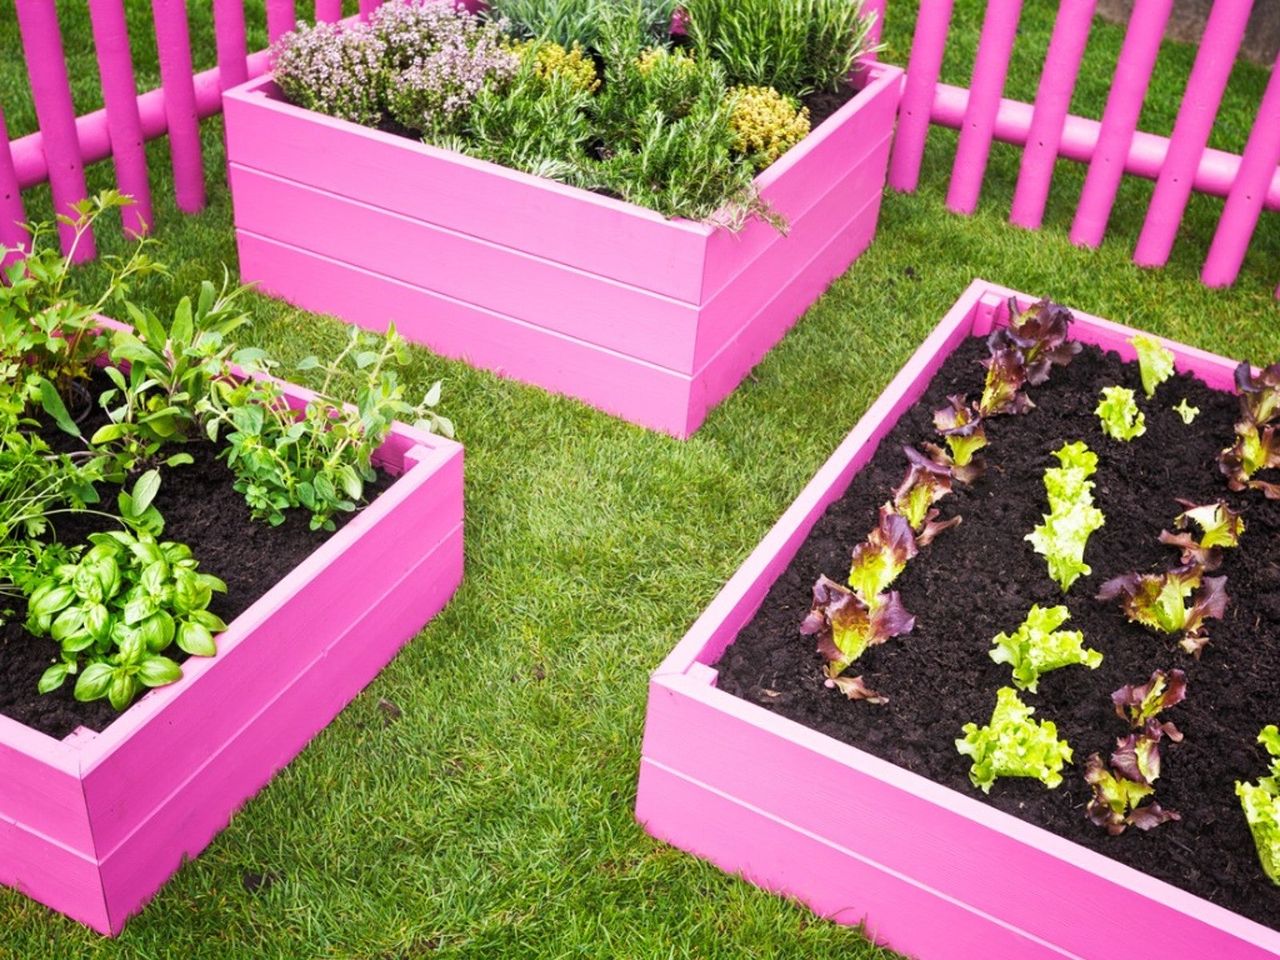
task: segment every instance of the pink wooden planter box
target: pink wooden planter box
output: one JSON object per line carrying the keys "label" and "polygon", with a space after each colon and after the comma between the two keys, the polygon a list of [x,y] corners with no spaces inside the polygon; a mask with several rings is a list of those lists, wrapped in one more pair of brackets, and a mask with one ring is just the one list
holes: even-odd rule
{"label": "pink wooden planter box", "polygon": [[[392,485],[240,616],[219,637],[216,657],[188,659],[180,682],[151,691],[100,734],[82,728],[60,741],[0,715],[0,881],[102,932],[114,935],[178,868],[184,858],[199,854],[238,809],[298,753],[449,600],[461,580],[463,565],[463,451],[460,444],[397,424],[374,458],[379,466],[398,477]],[[311,393],[286,384],[290,404],[302,406]]]}
{"label": "pink wooden planter box", "polygon": [[637,423],[682,437],[690,435],[837,276],[869,245],[876,227],[903,73],[890,65],[870,64],[858,95],[756,179],[763,195],[792,225],[786,237],[759,221],[737,234],[684,220],[668,220],[652,211],[289,105],[269,77],[256,79],[224,94],[226,139],[242,278],[299,306],[381,331],[392,320],[407,337],[449,356],[573,397]]}
{"label": "pink wooden planter box", "polygon": [[[1015,292],[978,280],[972,284],[651,678],[636,815],[650,833],[771,890],[800,899],[822,915],[850,925],[862,922],[875,940],[924,960],[1055,960],[1117,956],[1118,944],[1141,942],[1140,956],[1257,960],[1280,957],[1280,933],[959,793],[717,689],[714,664],[757,609],[825,509],[842,494],[901,415],[917,401],[947,356],[969,335],[984,335],[1007,319],[1006,299]],[[1232,391],[1234,362],[1166,340],[1181,370],[1192,372],[1213,388]],[[1130,328],[1078,313],[1072,337],[1134,358]]]}

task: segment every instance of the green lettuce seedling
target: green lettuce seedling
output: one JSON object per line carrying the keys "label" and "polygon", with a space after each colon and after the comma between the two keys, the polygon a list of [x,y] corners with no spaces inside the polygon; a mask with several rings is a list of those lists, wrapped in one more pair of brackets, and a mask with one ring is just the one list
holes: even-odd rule
{"label": "green lettuce seedling", "polygon": [[1264,746],[1271,758],[1270,775],[1259,779],[1257,783],[1235,782],[1236,795],[1240,798],[1246,820],[1250,828],[1264,873],[1280,887],[1280,728],[1273,724],[1263,728],[1257,740]]}
{"label": "green lettuce seedling", "polygon": [[899,486],[893,492],[892,509],[906,519],[915,535],[917,546],[925,547],[943,530],[960,523],[959,516],[937,523],[938,510],[932,508],[934,504],[951,493],[953,473],[950,466],[929,457],[909,445],[903,448],[909,462],[908,470]]}
{"label": "green lettuce seedling", "polygon": [[[934,412],[933,419],[935,427],[943,437],[950,451],[953,468],[965,468],[973,464],[976,453],[987,445],[984,422],[981,416],[970,406],[963,395],[952,395],[948,398],[948,405]],[[970,482],[969,478],[957,476],[965,482]]]}
{"label": "green lettuce seedling", "polygon": [[1097,457],[1082,441],[1065,445],[1054,453],[1062,466],[1046,470],[1044,480],[1051,512],[1043,517],[1043,522],[1025,537],[1037,552],[1046,558],[1050,575],[1065,592],[1081,576],[1091,575],[1092,569],[1083,559],[1088,538],[1105,523],[1104,514],[1093,505],[1092,490],[1094,483],[1088,479],[1096,470]]}
{"label": "green lettuce seedling", "polygon": [[1175,357],[1173,353],[1154,339],[1145,335],[1137,334],[1128,341],[1136,349],[1141,379],[1145,395],[1150,398],[1154,395],[1156,388],[1173,374]]}
{"label": "green lettuce seedling", "polygon": [[1113,439],[1127,442],[1145,433],[1145,419],[1143,413],[1137,407],[1132,389],[1112,385],[1103,389],[1102,398],[1094,412],[1100,419],[1103,432]]}
{"label": "green lettuce seedling", "polygon": [[1113,578],[1101,586],[1096,598],[1103,601],[1120,599],[1124,611],[1129,620],[1161,633],[1183,635],[1179,643],[1183,650],[1198,657],[1209,641],[1205,631],[1205,620],[1222,618],[1229,600],[1225,590],[1226,577],[1205,577],[1203,568],[1194,563],[1171,569],[1161,574],[1139,574],[1135,572]]}
{"label": "green lettuce seedling", "polygon": [[1056,725],[1051,721],[1035,721],[1030,718],[1036,711],[1022,702],[1013,688],[1004,686],[997,693],[997,702],[988,725],[981,727],[971,722],[963,726],[964,737],[955,741],[957,750],[972,759],[970,778],[973,784],[987,794],[998,777],[1028,777],[1040,780],[1048,788],[1055,788],[1062,783],[1062,767],[1072,759],[1072,749],[1066,741],[1057,739]]}
{"label": "green lettuce seedling", "polygon": [[1036,693],[1039,675],[1067,666],[1079,664],[1095,670],[1102,662],[1103,656],[1099,651],[1084,648],[1084,638],[1082,632],[1057,630],[1070,616],[1068,609],[1061,605],[1049,608],[1033,605],[1026,618],[1013,635],[1001,633],[993,639],[993,647],[989,655],[994,662],[1009,664],[1012,668],[1014,684],[1020,689]]}
{"label": "green lettuce seedling", "polygon": [[1276,422],[1280,417],[1280,361],[1255,374],[1248,363],[1242,363],[1236,368],[1235,381],[1242,415],[1235,425],[1236,442],[1219,455],[1220,469],[1227,478],[1229,488],[1236,491],[1251,489],[1259,490],[1269,499],[1280,499],[1280,483],[1254,479],[1254,474],[1262,470],[1280,468],[1280,435],[1276,431]]}
{"label": "green lettuce seedling", "polygon": [[1185,424],[1190,425],[1200,413],[1200,409],[1189,404],[1185,397],[1180,402],[1172,408],[1181,418]]}
{"label": "green lettuce seedling", "polygon": [[855,593],[822,575],[813,587],[813,601],[811,610],[799,628],[801,635],[818,637],[818,652],[827,660],[826,673],[828,679],[836,678],[868,649],[913,629],[915,618],[904,609],[897,591],[877,598],[874,606],[863,603]]}

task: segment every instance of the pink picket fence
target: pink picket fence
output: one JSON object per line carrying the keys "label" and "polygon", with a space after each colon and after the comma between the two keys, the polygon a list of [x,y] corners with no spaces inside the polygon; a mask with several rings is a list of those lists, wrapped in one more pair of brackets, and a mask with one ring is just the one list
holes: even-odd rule
{"label": "pink picket fence", "polygon": [[[1280,71],[1274,68],[1242,156],[1206,147],[1254,0],[1216,0],[1170,137],[1137,131],[1138,118],[1174,0],[1136,0],[1101,121],[1068,114],[1097,0],[1062,0],[1034,104],[1002,98],[1023,0],[994,0],[988,4],[969,89],[938,82],[954,0],[920,0],[889,183],[902,192],[916,188],[928,128],[932,123],[961,130],[946,202],[957,213],[972,213],[982,188],[991,144],[996,140],[1020,146],[1024,153],[1009,220],[1030,229],[1040,227],[1059,156],[1087,164],[1089,168],[1070,234],[1076,244],[1097,247],[1104,234],[1123,175],[1154,179],[1155,187],[1134,253],[1136,263],[1154,267],[1166,263],[1192,191],[1225,197],[1222,214],[1202,271],[1203,282],[1216,287],[1234,282],[1264,210],[1280,211]],[[206,198],[198,121],[221,111],[221,92],[266,70],[267,53],[247,51],[243,0],[213,0],[217,67],[194,74],[184,0],[151,0],[162,87],[137,94],[122,0],[88,0],[105,108],[79,117],[75,116],[55,6],[48,0],[14,0],[40,131],[9,142],[0,105],[0,245],[22,244],[23,189],[48,181],[57,211],[86,196],[84,165],[112,158],[119,188],[137,199],[122,221],[126,231],[143,230],[153,222],[144,141],[169,135],[177,206],[188,213],[202,209]],[[292,28],[299,16],[331,21],[342,15],[342,0],[265,0],[268,36],[273,40]],[[866,0],[865,7],[883,18],[887,0]],[[96,255],[91,237],[75,253],[80,260]],[[382,0],[358,0],[364,14]]]}
{"label": "pink picket fence", "polygon": [[1022,147],[1021,167],[1009,218],[1014,224],[1039,229],[1051,188],[1055,161],[1062,156],[1089,165],[1069,236],[1077,245],[1097,247],[1105,233],[1122,176],[1128,174],[1156,181],[1133,257],[1137,264],[1154,267],[1166,264],[1192,190],[1227,198],[1200,277],[1207,286],[1225,286],[1235,281],[1263,210],[1280,211],[1280,70],[1274,67],[1242,157],[1206,147],[1255,0],[1215,0],[1186,87],[1170,138],[1137,131],[1137,124],[1174,0],[1135,0],[1101,122],[1068,114],[1097,0],[1061,0],[1034,105],[1002,98],[1023,0],[993,0],[987,6],[969,90],[937,82],[950,29],[953,0],[921,0],[888,182],[896,189],[909,192],[916,188],[929,124],[938,124],[960,130],[946,205],[957,213],[972,214],[979,198],[993,139]]}

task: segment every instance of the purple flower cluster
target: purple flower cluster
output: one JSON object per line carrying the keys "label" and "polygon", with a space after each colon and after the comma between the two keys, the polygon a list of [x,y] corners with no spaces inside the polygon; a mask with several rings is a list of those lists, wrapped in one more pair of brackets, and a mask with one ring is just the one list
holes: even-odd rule
{"label": "purple flower cluster", "polygon": [[386,49],[382,39],[362,23],[345,28],[337,24],[320,23],[313,26],[304,25],[282,37],[272,48],[271,59],[275,80],[288,100],[304,107],[365,125],[377,125],[383,113],[386,82]]}
{"label": "purple flower cluster", "polygon": [[386,87],[386,107],[392,119],[414,131],[438,133],[448,130],[473,101],[487,81],[508,81],[518,70],[519,58],[504,46],[502,25],[480,20],[450,0],[405,0],[381,5],[371,16],[370,28],[384,47],[389,70]]}

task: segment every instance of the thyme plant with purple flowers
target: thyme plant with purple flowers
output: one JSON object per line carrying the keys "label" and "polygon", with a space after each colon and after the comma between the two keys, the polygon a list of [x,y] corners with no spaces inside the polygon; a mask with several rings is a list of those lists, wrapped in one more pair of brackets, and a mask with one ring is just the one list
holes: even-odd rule
{"label": "thyme plant with purple flowers", "polygon": [[275,80],[288,100],[303,107],[353,122],[371,126],[379,123],[384,113],[384,93],[386,85],[385,43],[364,23],[349,25],[318,23],[313,26],[303,24],[280,39],[272,49],[271,59]]}

